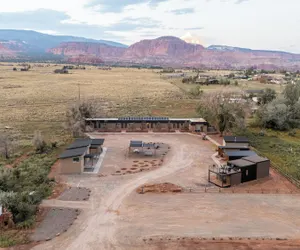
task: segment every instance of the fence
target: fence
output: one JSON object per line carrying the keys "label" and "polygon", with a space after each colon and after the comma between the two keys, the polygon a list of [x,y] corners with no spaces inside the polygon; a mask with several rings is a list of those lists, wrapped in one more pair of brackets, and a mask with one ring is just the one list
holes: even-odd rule
{"label": "fence", "polygon": [[184,187],[182,190],[183,193],[222,193],[227,194],[240,193],[259,194],[300,194],[300,192],[299,191],[295,191],[289,190],[291,191],[273,188],[268,189],[264,188],[252,188],[254,189],[248,188],[250,189],[244,188],[233,188],[235,187],[230,188],[226,188],[208,187]]}
{"label": "fence", "polygon": [[[300,188],[300,181],[295,178],[294,177],[287,173],[286,172],[283,168],[277,165],[272,162],[271,161],[271,165],[273,169],[274,169],[286,178],[292,183],[299,188]],[[258,153],[258,154],[263,156],[266,157],[263,153],[258,150],[254,148],[253,149],[254,151]]]}

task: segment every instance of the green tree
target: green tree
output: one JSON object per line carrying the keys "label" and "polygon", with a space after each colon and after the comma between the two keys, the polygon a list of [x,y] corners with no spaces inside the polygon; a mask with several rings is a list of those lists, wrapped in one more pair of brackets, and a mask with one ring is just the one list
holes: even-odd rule
{"label": "green tree", "polygon": [[291,84],[291,83],[286,86],[283,92],[284,96],[286,99],[287,106],[288,105],[294,105],[299,101],[300,97],[300,82],[299,82],[295,84]]}
{"label": "green tree", "polygon": [[210,124],[215,126],[221,133],[222,136],[224,132],[230,131],[235,128],[245,128],[246,107],[241,103],[236,103],[231,101],[233,94],[227,93],[228,94],[222,93],[215,93],[217,94],[203,95],[198,105],[197,109],[197,113],[202,117],[207,120]]}
{"label": "green tree", "polygon": [[277,95],[275,90],[270,88],[266,88],[263,93],[259,99],[260,104],[264,105],[269,103],[275,99]]}

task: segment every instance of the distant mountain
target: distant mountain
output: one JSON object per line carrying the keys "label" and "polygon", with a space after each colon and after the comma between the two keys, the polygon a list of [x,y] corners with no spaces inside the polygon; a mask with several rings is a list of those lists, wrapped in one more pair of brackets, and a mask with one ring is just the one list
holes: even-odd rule
{"label": "distant mountain", "polygon": [[[251,66],[263,69],[278,69],[283,68],[296,69],[300,69],[300,55],[284,52],[257,50],[227,46],[215,45],[206,48],[201,45],[190,44],[176,37],[168,36],[155,39],[143,40],[132,45],[127,48],[119,48],[102,44],[73,42],[71,43],[64,43],[47,51],[56,55],[64,56],[69,59],[80,55],[97,57],[107,63],[116,62],[124,64],[142,64],[181,67],[195,67],[225,69],[239,69],[251,67]],[[85,57],[81,57],[81,63],[88,62]]]}
{"label": "distant mountain", "polygon": [[6,58],[37,55],[42,59],[43,53],[53,56],[55,58],[63,59],[67,62],[86,63],[109,63],[127,65],[136,64],[178,67],[195,67],[221,69],[240,69],[254,67],[265,69],[279,69],[300,70],[300,55],[278,51],[254,50],[243,48],[219,45],[213,45],[206,48],[201,45],[188,43],[176,37],[168,36],[153,39],[143,40],[128,47],[122,44],[101,40],[95,40],[77,37],[59,36],[53,36],[31,31],[0,30],[0,59]]}
{"label": "distant mountain", "polygon": [[[87,56],[97,57],[102,60],[107,61],[118,61],[123,55],[126,49],[126,48],[107,45],[105,44],[96,43],[82,42],[66,42],[68,43],[63,43],[61,44],[57,47],[47,50],[48,53],[51,53],[57,55],[61,55],[70,58],[70,57]],[[86,57],[82,57],[80,58],[84,58]]]}
{"label": "distant mountain", "polygon": [[65,42],[88,42],[104,44],[117,47],[126,48],[127,46],[123,44],[110,41],[89,39],[81,37],[67,36],[57,36],[45,34],[33,31],[25,30],[10,30],[2,29],[0,32],[0,44],[4,45],[7,48],[18,53],[23,53],[27,54],[34,53],[45,53],[49,49],[57,46]]}

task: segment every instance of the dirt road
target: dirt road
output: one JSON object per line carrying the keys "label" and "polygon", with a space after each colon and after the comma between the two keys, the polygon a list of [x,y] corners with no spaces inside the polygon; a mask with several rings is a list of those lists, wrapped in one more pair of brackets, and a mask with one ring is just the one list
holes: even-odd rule
{"label": "dirt road", "polygon": [[114,190],[99,203],[94,200],[91,211],[84,211],[83,214],[87,213],[92,215],[90,216],[82,216],[88,218],[78,220],[76,224],[82,223],[79,227],[83,230],[75,235],[70,235],[70,232],[49,242],[39,245],[33,249],[68,249],[72,250],[79,249],[119,249],[114,234],[116,229],[114,226],[116,223],[117,213],[124,199],[132,193],[136,188],[145,183],[148,183],[162,177],[167,176],[183,169],[191,167],[193,163],[194,155],[198,152],[191,151],[188,144],[180,144],[178,139],[178,145],[177,143],[171,146],[176,146],[176,150],[170,150],[169,154],[166,158],[166,163],[163,167],[148,173],[141,175],[134,179],[128,181],[124,184]]}
{"label": "dirt road", "polygon": [[[300,234],[299,227],[300,221],[296,218],[300,211],[300,205],[299,196],[293,195],[270,195],[254,194],[250,195],[242,194],[211,194],[139,195],[134,192],[137,187],[147,183],[155,183],[169,182],[182,186],[207,184],[207,171],[208,165],[213,163],[211,156],[214,152],[211,144],[194,136],[184,135],[132,135],[127,134],[123,135],[105,135],[105,144],[108,148],[103,164],[107,166],[112,166],[116,164],[123,164],[124,151],[128,146],[129,140],[138,139],[149,141],[160,141],[170,145],[171,149],[164,160],[164,164],[159,168],[150,172],[146,172],[124,176],[110,176],[103,178],[89,175],[69,176],[68,185],[88,188],[92,191],[89,202],[80,202],[75,206],[82,209],[81,214],[68,231],[56,238],[33,248],[37,250],[64,249],[74,250],[91,249],[111,250],[118,249],[185,249],[183,248],[160,248],[152,244],[144,244],[143,238],[171,236],[180,237],[235,237],[276,237],[297,238]],[[75,202],[47,201],[44,205],[74,207]],[[209,248],[213,249],[229,249],[227,248]],[[248,247],[239,249],[254,249]]]}

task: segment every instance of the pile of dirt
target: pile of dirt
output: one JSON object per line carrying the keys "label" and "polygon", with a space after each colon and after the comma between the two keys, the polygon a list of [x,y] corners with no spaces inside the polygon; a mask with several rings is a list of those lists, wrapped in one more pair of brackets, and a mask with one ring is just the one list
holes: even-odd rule
{"label": "pile of dirt", "polygon": [[144,185],[136,189],[137,193],[142,194],[149,192],[152,193],[178,193],[183,191],[183,188],[177,185],[170,183],[160,183],[162,184],[158,184]]}

